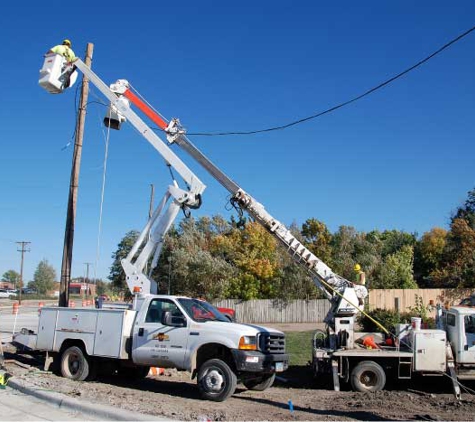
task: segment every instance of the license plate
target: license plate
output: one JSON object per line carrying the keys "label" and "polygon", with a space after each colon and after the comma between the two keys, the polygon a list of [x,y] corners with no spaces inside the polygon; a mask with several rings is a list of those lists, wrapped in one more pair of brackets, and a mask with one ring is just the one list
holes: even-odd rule
{"label": "license plate", "polygon": [[275,371],[278,372],[283,372],[284,368],[283,362],[276,362],[275,365]]}

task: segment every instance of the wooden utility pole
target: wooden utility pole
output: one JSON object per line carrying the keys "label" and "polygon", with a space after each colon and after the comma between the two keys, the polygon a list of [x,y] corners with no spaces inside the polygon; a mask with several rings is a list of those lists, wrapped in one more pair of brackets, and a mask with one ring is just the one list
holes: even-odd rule
{"label": "wooden utility pole", "polygon": [[[69,299],[69,288],[71,277],[71,270],[73,247],[76,210],[77,196],[81,159],[86,110],[89,88],[89,79],[83,74],[83,79],[76,128],[74,148],[71,173],[67,214],[63,251],[60,286],[59,307],[68,307]],[[87,66],[91,67],[93,51],[93,43],[88,43],[84,62]]]}
{"label": "wooden utility pole", "polygon": [[16,242],[19,246],[20,244],[20,249],[17,250],[22,253],[21,254],[21,258],[20,279],[20,283],[18,296],[19,298],[19,305],[21,305],[21,299],[23,284],[23,277],[24,257],[24,253],[31,251],[26,247],[32,242],[24,241],[18,241],[20,242]]}

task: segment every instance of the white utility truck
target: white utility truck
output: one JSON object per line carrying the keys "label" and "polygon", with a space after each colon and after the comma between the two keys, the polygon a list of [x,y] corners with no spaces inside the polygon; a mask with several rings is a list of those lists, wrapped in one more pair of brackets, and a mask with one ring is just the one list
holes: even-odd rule
{"label": "white utility truck", "polygon": [[47,370],[53,362],[64,377],[80,381],[94,379],[97,374],[116,374],[131,378],[146,377],[151,367],[172,368],[189,371],[197,377],[199,391],[203,398],[221,402],[234,393],[238,380],[250,389],[262,391],[274,384],[275,373],[284,371],[288,364],[288,357],[285,353],[285,339],[283,333],[262,327],[231,322],[211,305],[201,300],[174,295],[136,295],[132,309],[102,309],[49,307],[41,308],[37,333],[22,332],[14,337],[14,343],[39,351],[47,351]]}
{"label": "white utility truck", "polygon": [[[438,330],[420,330],[416,323],[414,328],[408,324],[398,326],[395,338],[391,345],[382,345],[374,333],[370,349],[364,339],[369,337],[367,333],[356,333],[355,328],[355,316],[363,311],[363,304],[368,292],[364,286],[357,285],[333,272],[329,267],[298,241],[286,227],[267,212],[264,207],[219,169],[191,143],[177,118],[168,122],[154,110],[134,92],[127,81],[122,79],[107,87],[91,69],[79,59],[73,64],[110,100],[109,112],[105,119],[106,126],[117,129],[127,120],[141,133],[180,174],[187,183],[186,189],[180,189],[175,181],[169,188],[157,210],[137,241],[128,257],[122,262],[130,290],[138,293],[133,309],[139,315],[146,312],[139,307],[150,304],[149,292],[156,292],[156,283],[141,271],[153,254],[151,269],[157,264],[164,237],[180,209],[186,210],[199,207],[204,186],[170,149],[140,118],[130,107],[133,106],[140,110],[164,132],[169,145],[177,145],[187,153],[229,191],[231,203],[241,215],[244,210],[280,242],[297,263],[305,267],[322,293],[332,304],[325,319],[326,330],[314,333],[312,363],[315,376],[325,373],[332,373],[335,391],[340,389],[340,380],[349,381],[354,389],[360,391],[376,391],[384,388],[387,376],[397,379],[409,378],[415,373],[442,376],[447,374],[451,377],[456,395],[460,398],[460,390],[457,379],[475,379],[475,335],[467,331],[475,316],[475,309],[458,307],[438,311]],[[41,72],[40,85],[51,93],[63,92],[62,75],[71,71],[64,63],[53,68],[52,63],[62,58],[57,58],[49,63],[47,59]],[[287,359],[283,349],[279,349],[282,359],[272,350],[272,344],[283,343],[283,335],[279,333],[257,331],[253,340],[246,340],[248,334],[242,334],[244,344],[250,341],[261,347],[261,337],[270,339],[271,348],[262,350],[272,355],[271,362],[283,362],[284,369]],[[268,382],[272,375],[262,376],[258,374],[256,383],[260,387]],[[200,371],[200,362],[195,360],[196,368],[203,375],[197,380],[206,379],[207,371]],[[282,368],[271,363],[269,373]],[[190,325],[190,336],[195,324],[188,314]],[[162,210],[170,198],[171,203],[162,215]],[[222,374],[223,370],[214,370],[216,374]],[[236,365],[236,358],[230,365]],[[66,313],[71,310],[59,310]],[[388,330],[382,327],[388,335]]]}

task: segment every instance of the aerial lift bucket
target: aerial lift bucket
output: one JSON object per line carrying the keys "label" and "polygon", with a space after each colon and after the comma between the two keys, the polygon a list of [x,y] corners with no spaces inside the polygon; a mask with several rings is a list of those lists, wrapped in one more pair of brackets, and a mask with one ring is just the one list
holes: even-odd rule
{"label": "aerial lift bucket", "polygon": [[[67,63],[65,59],[59,54],[51,54],[45,56],[45,58],[42,69],[40,70],[39,85],[47,91],[53,94],[62,93],[67,88],[72,86],[76,82],[78,75],[77,71],[73,70],[73,65]],[[69,85],[66,84],[69,78]]]}

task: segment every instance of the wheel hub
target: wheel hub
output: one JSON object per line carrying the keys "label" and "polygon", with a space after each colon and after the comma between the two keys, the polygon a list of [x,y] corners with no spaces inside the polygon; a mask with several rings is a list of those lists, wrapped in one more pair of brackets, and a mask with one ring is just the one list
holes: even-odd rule
{"label": "wheel hub", "polygon": [[216,369],[212,369],[206,374],[205,379],[205,383],[206,387],[209,391],[218,392],[222,390],[224,382],[224,378],[222,374]]}

